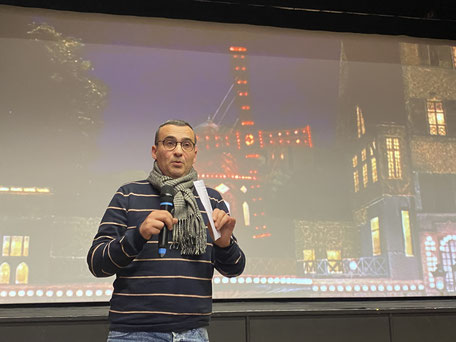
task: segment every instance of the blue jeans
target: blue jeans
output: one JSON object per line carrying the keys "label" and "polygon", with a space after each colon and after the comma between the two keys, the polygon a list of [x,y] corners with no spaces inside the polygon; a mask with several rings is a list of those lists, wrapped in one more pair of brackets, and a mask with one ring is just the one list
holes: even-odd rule
{"label": "blue jeans", "polygon": [[168,333],[156,332],[124,332],[110,330],[109,333],[107,342],[128,342],[132,341],[137,342],[209,342],[207,330],[206,328],[198,328],[178,333],[172,332]]}

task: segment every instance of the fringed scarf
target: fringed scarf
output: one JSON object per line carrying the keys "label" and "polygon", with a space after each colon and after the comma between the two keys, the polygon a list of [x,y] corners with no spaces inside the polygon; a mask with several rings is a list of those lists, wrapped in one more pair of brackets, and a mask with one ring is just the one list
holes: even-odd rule
{"label": "fringed scarf", "polygon": [[195,198],[193,194],[193,182],[197,180],[198,176],[196,171],[193,167],[188,174],[176,179],[164,175],[159,168],[156,162],[147,180],[151,183],[153,187],[159,191],[165,185],[171,186],[175,189],[176,193],[174,197],[174,217],[178,219],[178,223],[173,226],[173,243],[171,248],[181,249],[181,255],[199,255],[205,253],[207,240],[206,233],[206,227]]}

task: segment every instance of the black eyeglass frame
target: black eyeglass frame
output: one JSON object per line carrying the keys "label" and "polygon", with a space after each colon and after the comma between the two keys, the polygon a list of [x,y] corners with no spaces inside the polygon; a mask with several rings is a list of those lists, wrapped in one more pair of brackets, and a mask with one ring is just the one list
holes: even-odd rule
{"label": "black eyeglass frame", "polygon": [[[193,141],[189,139],[185,139],[180,142],[177,141],[177,140],[170,138],[165,138],[164,140],[158,141],[157,140],[157,144],[161,142],[164,148],[169,151],[173,151],[177,146],[179,144],[181,145],[181,149],[186,152],[190,152],[194,150],[196,145]],[[171,148],[164,143],[166,142],[173,143],[174,146]],[[187,143],[192,144],[188,147],[191,149],[186,148],[183,144],[184,144]]]}

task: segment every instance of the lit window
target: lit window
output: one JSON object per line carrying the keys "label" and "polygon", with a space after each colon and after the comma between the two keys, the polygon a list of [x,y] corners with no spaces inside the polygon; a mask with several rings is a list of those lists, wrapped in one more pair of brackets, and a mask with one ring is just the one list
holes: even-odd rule
{"label": "lit window", "polygon": [[[229,191],[231,189],[228,186],[223,183],[221,183],[215,187],[215,191],[216,190],[222,194],[222,195]],[[24,243],[25,245],[25,241],[24,239]],[[24,245],[24,249],[25,251],[25,247]],[[27,238],[26,236],[25,238]],[[242,191],[242,188],[241,189]],[[28,241],[27,242],[28,244]]]}
{"label": "lit window", "polygon": [[366,187],[368,182],[368,171],[367,164],[364,164],[362,169],[363,175],[363,186]]}
{"label": "lit window", "polygon": [[389,179],[402,179],[402,175],[400,153],[399,138],[386,138],[387,151],[388,169],[388,175]]}
{"label": "lit window", "polygon": [[23,251],[23,256],[28,256],[29,254],[29,247],[30,237],[28,236],[24,236]]}
{"label": "lit window", "polygon": [[356,108],[357,120],[357,124],[358,138],[359,138],[365,134],[365,127],[363,114],[361,109],[357,104]]}
{"label": "lit window", "polygon": [[357,192],[359,191],[359,179],[358,170],[356,170],[356,172],[355,170],[353,174],[354,176],[354,191]]}
{"label": "lit window", "polygon": [[244,217],[244,222],[245,226],[250,226],[250,214],[249,207],[248,203],[244,201],[242,205]]}
{"label": "lit window", "polygon": [[402,227],[404,240],[404,247],[405,255],[409,257],[414,256],[413,251],[411,232],[410,220],[409,211],[407,210],[401,210],[402,223]]}
{"label": "lit window", "polygon": [[23,262],[19,264],[16,269],[16,284],[28,284],[28,280],[29,270],[28,265],[24,262]]}
{"label": "lit window", "polygon": [[328,273],[340,273],[342,272],[341,257],[341,251],[339,250],[327,250],[328,268]]}
{"label": "lit window", "polygon": [[2,254],[2,256],[8,256],[10,255],[10,251],[11,237],[9,236],[3,236]]}
{"label": "lit window", "polygon": [[370,224],[371,228],[371,232],[372,246],[373,256],[376,256],[381,255],[380,237],[379,220],[379,219],[380,218],[376,217],[371,219]]}
{"label": "lit window", "polygon": [[[441,263],[444,271],[447,271],[445,277],[448,284],[454,284],[455,275],[453,270],[454,262],[456,258],[456,241],[453,235],[446,235],[440,245],[441,257]],[[448,242],[442,242],[446,240]]]}
{"label": "lit window", "polygon": [[376,158],[374,157],[372,158],[371,158],[372,176],[372,182],[374,183],[378,181],[378,176],[377,169]]}
{"label": "lit window", "polygon": [[361,153],[361,157],[362,161],[365,161],[366,159],[366,149],[363,149]]}
{"label": "lit window", "polygon": [[315,259],[315,250],[313,249],[307,249],[303,250],[303,257],[304,261],[314,261]]}
{"label": "lit window", "polygon": [[13,256],[21,256],[22,254],[23,236],[12,236],[11,250],[10,255]]}
{"label": "lit window", "polygon": [[304,273],[315,273],[316,269],[315,264],[315,250],[313,249],[304,249],[303,252],[304,266],[303,264],[304,269]]}
{"label": "lit window", "polygon": [[355,155],[352,160],[353,166],[354,167],[356,167],[358,163],[358,160],[357,155]]}
{"label": "lit window", "polygon": [[7,262],[3,262],[0,266],[0,284],[9,284],[10,282],[10,267],[8,263]]}
{"label": "lit window", "polygon": [[431,100],[427,102],[427,111],[429,130],[430,135],[435,135],[446,136],[446,124],[442,101],[437,101]]}

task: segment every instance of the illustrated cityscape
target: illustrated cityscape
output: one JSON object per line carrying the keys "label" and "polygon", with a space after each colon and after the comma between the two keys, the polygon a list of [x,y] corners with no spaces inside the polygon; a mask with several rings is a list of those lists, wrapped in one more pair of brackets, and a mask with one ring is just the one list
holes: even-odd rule
{"label": "illustrated cityscape", "polygon": [[[322,148],[314,142],[319,133],[309,124],[289,128],[285,120],[279,130],[264,129],[251,100],[249,46],[226,46],[230,57],[233,83],[217,112],[205,121],[195,125],[199,150],[196,166],[200,179],[220,192],[229,205],[231,213],[237,220],[235,235],[248,256],[245,273],[236,279],[228,279],[217,273],[213,278],[214,298],[453,296],[456,288],[456,46],[387,41],[380,43],[346,38],[340,41],[338,113],[333,113],[337,137],[331,148]],[[93,191],[110,193],[108,189],[98,188],[87,166],[93,156],[84,152],[92,147],[103,124],[98,114],[106,104],[107,88],[102,82],[79,76],[73,80],[82,84],[80,97],[87,106],[62,118],[62,132],[47,132],[61,135],[63,145],[70,135],[79,143],[66,146],[66,156],[52,150],[46,158],[49,165],[61,163],[60,173],[76,168],[80,170],[78,178],[61,181],[50,173],[47,186],[33,185],[33,177],[24,181],[14,175],[14,168],[27,168],[26,161],[12,161],[10,170],[1,170],[0,197],[3,204],[1,210],[0,302],[61,301],[104,301],[110,298],[112,279],[93,280],[86,266],[86,254],[103,213],[77,216]],[[73,50],[78,43],[67,41],[50,52],[55,60],[74,59]],[[26,121],[9,118],[2,129],[2,135],[14,134],[14,127]],[[227,126],[222,124],[224,115],[233,108],[238,113],[235,124]],[[91,66],[81,62],[67,73],[86,75]],[[63,203],[61,193],[74,193],[73,203]],[[40,34],[55,35],[51,27],[41,28]],[[48,148],[45,142],[37,142],[37,149]],[[55,90],[64,98],[65,88]]]}

